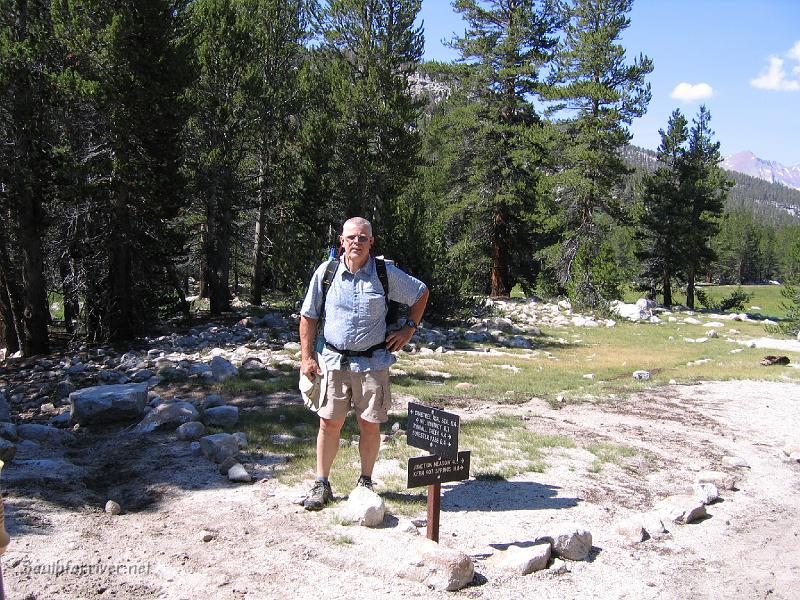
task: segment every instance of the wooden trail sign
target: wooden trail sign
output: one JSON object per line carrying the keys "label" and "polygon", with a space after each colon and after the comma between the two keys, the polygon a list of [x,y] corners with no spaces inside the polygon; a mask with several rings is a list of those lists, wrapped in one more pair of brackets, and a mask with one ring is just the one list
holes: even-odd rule
{"label": "wooden trail sign", "polygon": [[441,492],[441,483],[469,479],[470,451],[458,452],[458,437],[460,418],[456,415],[435,408],[408,402],[408,418],[406,432],[407,442],[410,446],[427,450],[432,454],[428,456],[410,458],[408,462],[408,471],[407,488],[428,485],[427,506],[427,538],[439,542],[439,531]]}
{"label": "wooden trail sign", "polygon": [[414,447],[426,450],[437,456],[452,459],[458,459],[458,434],[460,422],[459,416],[442,410],[410,402],[408,404],[407,443]]}
{"label": "wooden trail sign", "polygon": [[457,458],[453,459],[442,458],[435,455],[410,458],[408,462],[408,470],[407,487],[410,488],[469,479],[470,451],[463,451],[457,453]]}

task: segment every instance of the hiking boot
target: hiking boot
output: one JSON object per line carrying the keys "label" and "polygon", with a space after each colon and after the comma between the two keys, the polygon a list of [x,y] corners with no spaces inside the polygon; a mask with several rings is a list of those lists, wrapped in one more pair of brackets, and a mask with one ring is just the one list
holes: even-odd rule
{"label": "hiking boot", "polygon": [[361,474],[357,482],[357,487],[365,487],[371,491],[374,491],[374,484],[370,477]]}
{"label": "hiking boot", "polygon": [[329,502],[333,499],[332,489],[329,483],[317,480],[309,493],[308,497],[304,500],[303,505],[306,510],[315,511],[320,510]]}

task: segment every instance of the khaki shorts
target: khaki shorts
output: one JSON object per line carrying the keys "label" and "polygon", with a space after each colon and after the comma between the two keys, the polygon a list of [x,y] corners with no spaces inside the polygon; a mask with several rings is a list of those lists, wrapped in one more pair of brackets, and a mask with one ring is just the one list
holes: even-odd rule
{"label": "khaki shorts", "polygon": [[325,396],[324,404],[317,413],[321,418],[337,420],[345,418],[352,405],[357,415],[368,422],[383,423],[388,420],[388,412],[391,406],[391,398],[389,382],[389,368],[377,371],[355,372],[347,370],[331,370],[327,372]]}

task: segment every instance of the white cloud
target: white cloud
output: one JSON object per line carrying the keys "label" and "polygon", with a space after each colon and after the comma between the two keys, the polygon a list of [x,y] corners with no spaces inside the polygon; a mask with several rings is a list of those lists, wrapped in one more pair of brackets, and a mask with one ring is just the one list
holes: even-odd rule
{"label": "white cloud", "polygon": [[[759,74],[760,75],[750,81],[751,86],[762,89],[773,91],[800,91],[800,65],[793,66],[788,76],[784,68],[785,60],[777,56],[769,56],[769,66]],[[794,46],[787,52],[786,56],[789,60],[800,62],[800,40],[794,44]]]}
{"label": "white cloud", "polygon": [[787,56],[792,59],[800,61],[800,41],[797,41],[790,51],[788,52]]}
{"label": "white cloud", "polygon": [[690,84],[685,82],[681,82],[672,90],[671,97],[687,103],[710,98],[713,96],[713,89],[710,85],[706,83]]}

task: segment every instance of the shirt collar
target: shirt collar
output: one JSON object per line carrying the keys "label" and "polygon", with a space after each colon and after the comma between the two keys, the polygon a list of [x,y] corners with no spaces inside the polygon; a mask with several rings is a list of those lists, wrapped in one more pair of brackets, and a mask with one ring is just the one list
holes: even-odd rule
{"label": "shirt collar", "polygon": [[[366,263],[363,265],[361,269],[354,274],[351,274],[352,277],[360,273],[368,277],[372,276],[375,271],[375,259],[371,254]],[[340,261],[342,265],[342,277],[346,273],[350,274],[350,273],[345,264],[344,259],[344,255],[340,256]]]}

